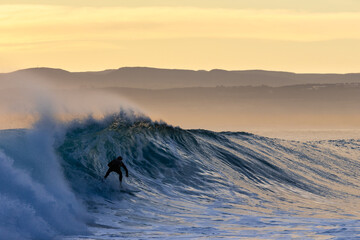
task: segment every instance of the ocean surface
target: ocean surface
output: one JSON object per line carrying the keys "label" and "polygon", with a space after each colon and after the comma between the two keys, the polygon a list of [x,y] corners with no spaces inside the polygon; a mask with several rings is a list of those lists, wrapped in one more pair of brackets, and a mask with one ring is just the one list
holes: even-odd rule
{"label": "ocean surface", "polygon": [[[147,117],[121,112],[101,120],[90,119],[61,123],[49,118],[42,118],[32,129],[0,130],[0,239],[7,239],[204,239],[360,239],[360,139],[308,141],[281,140],[243,132],[215,132],[204,130],[187,130],[152,121]],[[119,155],[123,157],[130,174],[120,187],[117,174],[112,173],[106,180],[102,179],[107,170],[107,163]]]}

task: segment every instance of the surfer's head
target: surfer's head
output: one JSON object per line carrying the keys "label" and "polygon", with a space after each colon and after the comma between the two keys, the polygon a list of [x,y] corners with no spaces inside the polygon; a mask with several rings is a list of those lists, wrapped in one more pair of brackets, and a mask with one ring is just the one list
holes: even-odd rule
{"label": "surfer's head", "polygon": [[123,159],[120,155],[117,159],[117,160],[121,161]]}

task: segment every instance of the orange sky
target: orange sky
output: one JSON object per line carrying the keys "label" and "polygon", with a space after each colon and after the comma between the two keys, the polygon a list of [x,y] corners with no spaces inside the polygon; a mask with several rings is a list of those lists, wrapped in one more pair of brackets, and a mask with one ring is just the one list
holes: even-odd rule
{"label": "orange sky", "polygon": [[85,1],[13,0],[0,3],[0,72],[7,72],[23,68],[43,66],[61,68],[72,71],[100,70],[125,66],[144,66],[166,68],[207,69],[219,68],[228,69],[256,69],[279,70],[299,72],[359,72],[358,60],[360,56],[360,14],[360,3],[349,0],[338,1],[332,0],[304,1],[300,4],[293,1],[275,0],[270,5],[268,1],[206,1],[199,0],[191,1],[147,1],[143,0],[125,1],[106,0],[102,1]]}

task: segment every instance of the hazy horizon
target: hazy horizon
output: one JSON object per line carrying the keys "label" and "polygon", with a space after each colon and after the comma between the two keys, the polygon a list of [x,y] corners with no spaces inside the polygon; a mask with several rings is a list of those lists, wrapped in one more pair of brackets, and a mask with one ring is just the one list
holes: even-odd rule
{"label": "hazy horizon", "polygon": [[155,120],[162,120],[171,125],[187,129],[206,129],[216,131],[245,131],[273,137],[276,136],[290,138],[290,131],[295,139],[304,138],[304,133],[307,132],[307,139],[354,137],[360,128],[360,108],[358,107],[360,99],[360,74],[341,75],[337,74],[299,74],[284,72],[260,71],[226,71],[222,70],[204,71],[146,68],[123,68],[98,72],[68,72],[60,69],[42,68],[29,69],[0,75],[1,110],[0,123],[2,129],[18,127],[29,127],[37,118],[39,109],[35,106],[40,102],[47,101],[56,116],[65,119],[71,117],[82,117],[88,114],[100,115],[118,111],[120,106],[136,109]]}
{"label": "hazy horizon", "polygon": [[208,72],[212,71],[217,70],[232,72],[258,71],[271,72],[289,73],[300,74],[320,74],[318,75],[325,74],[337,75],[356,74],[360,74],[360,70],[353,72],[301,72],[291,71],[279,69],[264,69],[258,68],[246,69],[234,68],[236,69],[214,68],[205,69],[201,68],[172,68],[162,67],[134,65],[135,66],[122,66],[111,68],[91,69],[86,69],[78,70],[62,68],[58,67],[40,66],[31,66],[24,68],[15,69],[8,71],[0,72],[0,74],[7,74],[25,70],[40,69],[57,69],[66,71],[72,73],[82,73],[101,72],[117,70],[127,68],[137,68],[152,69],[167,70],[171,70],[200,71],[204,71]]}

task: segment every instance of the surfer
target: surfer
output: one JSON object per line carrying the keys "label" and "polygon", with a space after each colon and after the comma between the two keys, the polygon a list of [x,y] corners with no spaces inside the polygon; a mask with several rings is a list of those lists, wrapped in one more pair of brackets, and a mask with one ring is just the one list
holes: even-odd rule
{"label": "surfer", "polygon": [[122,161],[122,157],[120,156],[110,162],[108,165],[109,168],[104,177],[106,179],[111,172],[115,172],[119,174],[119,179],[121,185],[122,182],[122,174],[121,167],[124,168],[124,169],[126,173],[126,177],[128,177],[128,170],[125,165]]}

